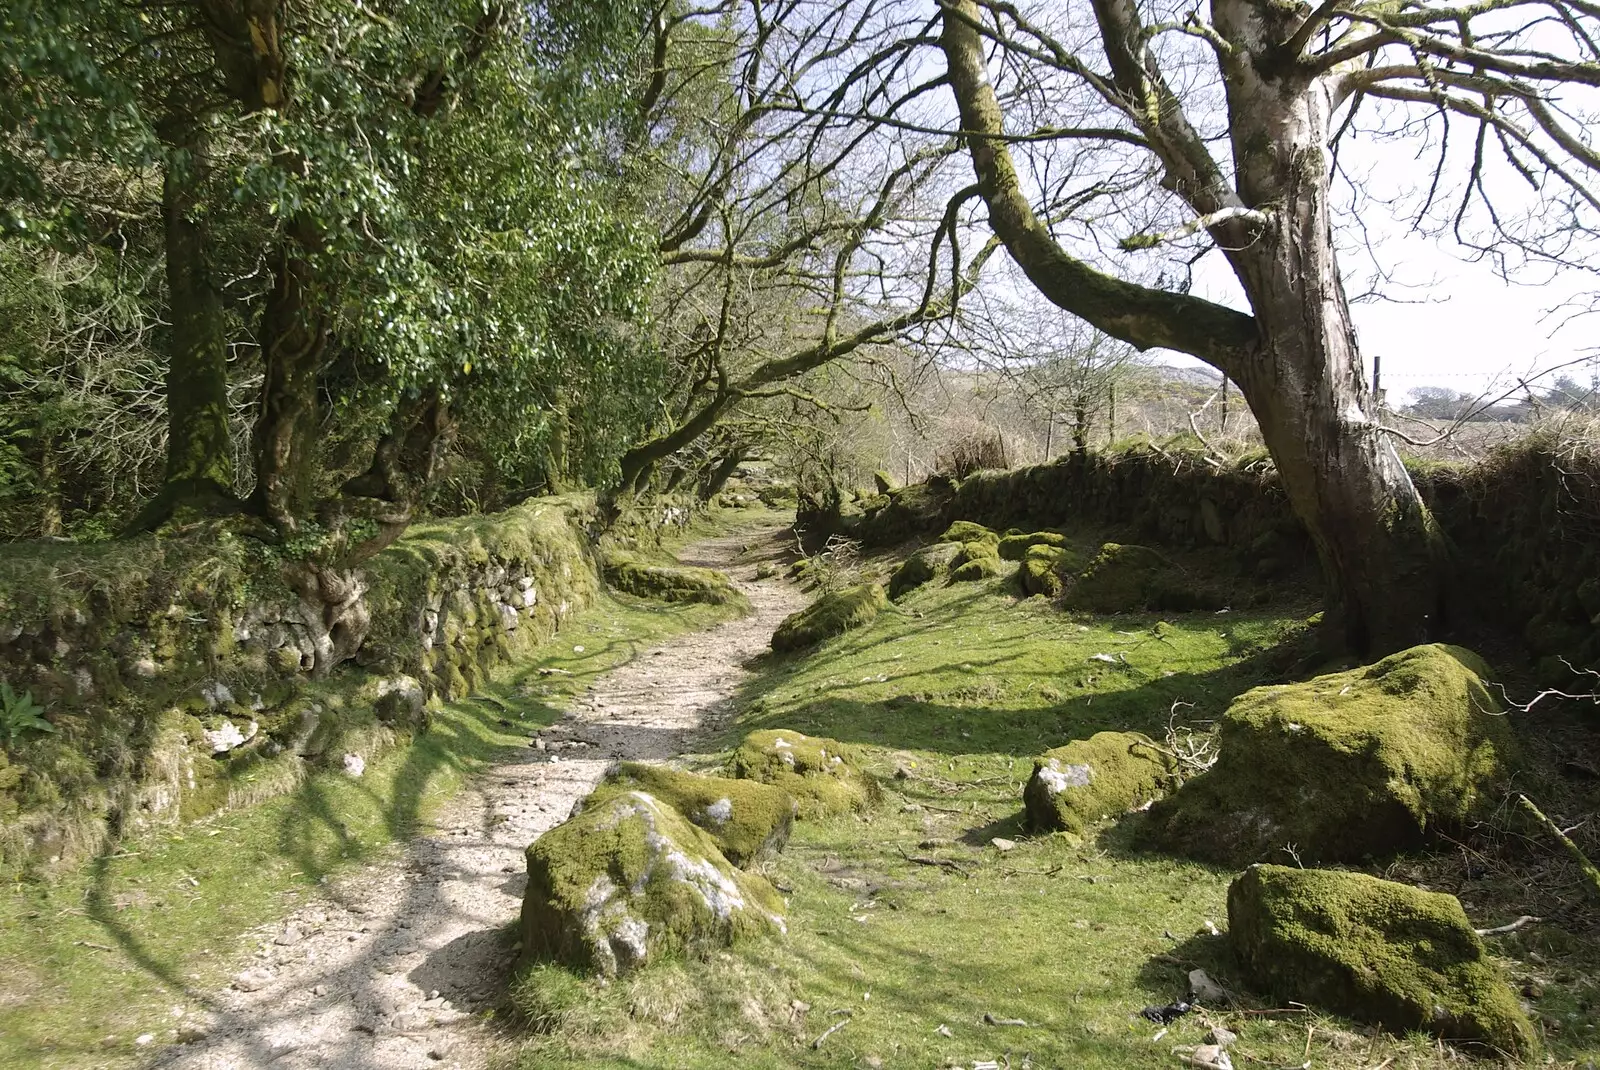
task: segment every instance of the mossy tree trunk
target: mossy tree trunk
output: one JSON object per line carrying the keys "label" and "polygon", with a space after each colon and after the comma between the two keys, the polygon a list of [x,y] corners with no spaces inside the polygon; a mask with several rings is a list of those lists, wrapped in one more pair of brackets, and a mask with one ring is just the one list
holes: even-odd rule
{"label": "mossy tree trunk", "polygon": [[179,509],[191,507],[207,510],[232,505],[232,446],[229,419],[226,330],[221,296],[212,281],[207,260],[209,236],[201,206],[201,192],[207,176],[207,139],[199,116],[181,109],[167,116],[161,133],[171,148],[163,177],[162,206],[165,264],[170,321],[166,387],[168,436],[163,487],[131,524],[131,531],[150,530],[166,522]]}
{"label": "mossy tree trunk", "polygon": [[1212,19],[1226,44],[1221,62],[1238,174],[1230,181],[1145,53],[1148,33],[1132,0],[1096,0],[1094,10],[1113,85],[1131,103],[1129,114],[1166,173],[1162,184],[1184,197],[1225,252],[1251,303],[1251,315],[1181,293],[1140,286],[1102,273],[1067,252],[1035,214],[1006,146],[1002,112],[988,77],[979,6],[972,0],[953,0],[944,7],[942,42],[971,157],[994,229],[1036,288],[1048,299],[1111,335],[1141,348],[1161,346],[1198,356],[1235,380],[1256,416],[1295,513],[1310,532],[1327,579],[1330,621],[1346,646],[1361,653],[1382,653],[1421,642],[1438,624],[1443,559],[1442,538],[1371,411],[1332,240],[1327,143],[1332,102],[1326,79],[1295,64],[1276,63],[1278,43],[1291,38],[1301,17],[1295,11],[1241,0],[1215,0]]}
{"label": "mossy tree trunk", "polygon": [[327,344],[326,320],[318,305],[314,271],[309,260],[317,241],[315,229],[304,221],[295,221],[293,238],[282,243],[276,255],[274,286],[267,299],[261,322],[261,345],[264,373],[259,413],[254,430],[256,482],[252,506],[281,530],[292,531],[311,510],[315,494],[315,436],[318,383]]}

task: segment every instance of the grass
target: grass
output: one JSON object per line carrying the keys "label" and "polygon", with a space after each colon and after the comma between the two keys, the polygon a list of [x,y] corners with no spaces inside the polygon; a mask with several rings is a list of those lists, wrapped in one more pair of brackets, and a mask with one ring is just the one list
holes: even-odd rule
{"label": "grass", "polygon": [[[119,1066],[137,1061],[136,1036],[150,1032],[158,1043],[170,1040],[179,1021],[240,968],[240,935],[293,909],[329,877],[381,858],[426,825],[431,814],[471,775],[509,748],[525,746],[530,731],[556,720],[567,700],[599,676],[670,635],[712,624],[729,614],[719,606],[675,606],[602,596],[541,648],[538,659],[508,667],[480,696],[442,708],[427,735],[370,763],[361,779],[321,774],[259,805],[124,844],[54,883],[19,882],[0,890],[0,1068]],[[538,676],[540,667],[557,667],[572,675]]]}
{"label": "grass", "polygon": [[[1133,849],[1138,814],[1105,823],[1083,835],[1026,836],[1021,825],[1021,791],[1035,753],[1104,728],[1134,728],[1162,737],[1171,717],[1201,728],[1245,688],[1280,675],[1302,655],[1307,605],[1280,605],[1241,613],[1093,618],[1066,614],[1042,599],[1018,601],[1009,576],[988,583],[925,587],[865,627],[794,658],[767,657],[720,746],[727,748],[752,729],[783,727],[858,744],[887,789],[885,804],[865,813],[799,823],[786,852],[763,868],[789,901],[789,933],[699,959],[663,961],[606,986],[555,967],[536,967],[515,982],[510,998],[524,1025],[519,1066],[635,1070],[716,1068],[971,1067],[984,1059],[1013,1067],[1132,1068],[1176,1067],[1175,1046],[1203,1044],[1213,1023],[1236,1031],[1235,1066],[1437,1070],[1467,1058],[1426,1036],[1394,1037],[1300,1008],[1267,1008],[1243,995],[1234,1011],[1191,1014],[1164,1028],[1138,1017],[1139,1009],[1179,999],[1195,966],[1239,992],[1224,943],[1207,926],[1226,927],[1226,890],[1234,872]],[[1555,1066],[1586,1068],[1600,1059],[1596,936],[1537,926],[1500,940],[1514,977],[1546,979],[1538,1006]],[[1504,897],[1470,897],[1475,925],[1497,925],[1520,912],[1509,888]],[[1443,880],[1449,865],[1419,859],[1401,879]],[[985,1025],[985,1014],[1027,1025]],[[950,866],[920,865],[906,856],[951,862]]]}

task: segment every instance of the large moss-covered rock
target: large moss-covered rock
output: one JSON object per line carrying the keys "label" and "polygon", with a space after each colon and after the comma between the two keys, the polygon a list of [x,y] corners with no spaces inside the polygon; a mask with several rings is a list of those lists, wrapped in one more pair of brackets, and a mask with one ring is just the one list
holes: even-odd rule
{"label": "large moss-covered rock", "polygon": [[627,791],[642,791],[669,805],[710,835],[726,858],[742,868],[766,853],[780,850],[789,838],[797,803],[782,789],[752,780],[704,776],[636,762],[622,762],[613,767],[593,793],[579,805],[586,810]]}
{"label": "large moss-covered rock", "polygon": [[602,564],[604,579],[614,588],[639,597],[654,598],[671,602],[693,602],[721,605],[749,606],[747,599],[733,584],[727,574],[715,569],[656,564],[625,550],[613,549],[605,553]]}
{"label": "large moss-covered rock", "polygon": [[950,575],[950,582],[972,582],[997,576],[1002,568],[997,549],[997,541],[975,540],[963,544],[957,557],[953,560]]}
{"label": "large moss-covered rock", "polygon": [[892,599],[897,599],[909,592],[947,574],[952,564],[962,551],[961,544],[941,542],[919,549],[903,562],[892,576],[888,588],[888,596]]}
{"label": "large moss-covered rock", "polygon": [[1510,988],[1494,966],[1456,897],[1355,873],[1256,864],[1233,881],[1228,893],[1229,940],[1253,984],[1280,1002],[1292,1000],[1403,1031],[1424,1030],[1446,1037],[1485,1041],[1509,1053],[1526,1055],[1536,1047],[1536,1039]]}
{"label": "large moss-covered rock", "polygon": [[1475,654],[1457,647],[1434,644],[1402,651],[1372,665],[1295,684],[1258,687],[1238,698],[1222,719],[1216,765],[1152,808],[1149,832],[1160,845],[1199,857],[1234,863],[1256,861],[1291,843],[1306,861],[1355,860],[1417,846],[1434,827],[1457,827],[1493,803],[1509,771],[1515,749],[1509,726],[1483,681],[1489,670]]}
{"label": "large moss-covered rock", "polygon": [[789,730],[763,730],[749,734],[732,756],[730,767],[733,777],[755,780],[781,788],[797,801],[802,816],[812,817],[863,808],[875,800],[879,792],[877,782],[859,769],[859,756],[853,748],[832,739],[808,736]]}
{"label": "large moss-covered rock", "polygon": [[1067,544],[1067,537],[1059,532],[1045,531],[1038,531],[1030,533],[1007,534],[998,541],[998,554],[1003,560],[1022,561],[1026,557],[1029,549],[1036,546],[1063,547]]}
{"label": "large moss-covered rock", "polygon": [[1050,544],[1034,544],[1027,549],[1018,571],[1019,583],[1026,594],[1053,597],[1060,596],[1079,567],[1079,559],[1067,548]]}
{"label": "large moss-covered rock", "polygon": [[809,606],[785,618],[775,631],[771,641],[772,650],[779,652],[793,651],[814,645],[826,639],[870,623],[888,603],[884,590],[879,584],[864,584],[838,591],[825,593]]}
{"label": "large moss-covered rock", "polygon": [[1171,758],[1142,733],[1105,731],[1052,750],[1035,759],[1034,771],[1023,791],[1028,826],[1035,831],[1065,830],[1076,834],[1099,819],[1129,811],[1152,801],[1177,785],[1177,770]]}
{"label": "large moss-covered rock", "polygon": [[551,960],[612,975],[627,971],[664,952],[693,951],[728,945],[740,937],[782,927],[782,901],[765,879],[739,871],[721,854],[712,838],[665,803],[642,791],[627,791],[589,807],[540,838],[527,849],[528,883],[520,916],[523,956],[536,960]]}
{"label": "large moss-covered rock", "polygon": [[1129,544],[1106,543],[1070,587],[1066,598],[1071,607],[1098,613],[1118,613],[1148,609],[1193,610],[1222,608],[1227,601],[1222,592],[1185,574],[1176,564],[1152,548]]}
{"label": "large moss-covered rock", "polygon": [[997,548],[1001,538],[999,534],[986,526],[968,520],[958,520],[949,525],[938,541],[962,544],[977,542],[990,544]]}

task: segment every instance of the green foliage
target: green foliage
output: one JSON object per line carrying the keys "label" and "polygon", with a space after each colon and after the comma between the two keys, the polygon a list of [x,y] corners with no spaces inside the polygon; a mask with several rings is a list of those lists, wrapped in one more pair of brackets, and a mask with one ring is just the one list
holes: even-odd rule
{"label": "green foliage", "polygon": [[1028,547],[1018,571],[1020,585],[1025,593],[1054,597],[1061,594],[1081,565],[1081,559],[1069,548],[1048,543],[1038,543]]}
{"label": "green foliage", "polygon": [[46,710],[34,701],[31,690],[18,695],[7,681],[0,680],[0,738],[6,746],[11,746],[26,738],[25,733],[57,733],[56,727],[42,716]]}
{"label": "green foliage", "polygon": [[671,602],[698,602],[716,605],[725,605],[748,610],[748,599],[734,586],[726,573],[713,569],[661,564],[648,561],[633,552],[610,548],[602,556],[602,570],[606,582],[623,592],[640,597],[658,598]]}
{"label": "green foliage", "polygon": [[1538,1052],[1539,1042],[1513,994],[1455,897],[1357,873],[1256,865],[1235,880],[1228,891],[1229,940],[1255,985],[1282,1001],[1294,1001],[1344,1013],[1400,1031],[1421,1030],[1448,1037],[1485,1041],[1505,1052],[1526,1057]]}
{"label": "green foliage", "polygon": [[956,558],[952,562],[950,582],[971,582],[996,577],[1001,572],[1001,560],[997,551],[997,537],[965,542]]}
{"label": "green foliage", "polygon": [[998,547],[999,556],[1004,560],[1013,561],[1022,561],[1027,555],[1029,550],[1034,546],[1064,547],[1068,541],[1066,536],[1058,532],[1046,531],[1038,531],[1033,533],[1017,534],[1009,534],[1001,538]]}

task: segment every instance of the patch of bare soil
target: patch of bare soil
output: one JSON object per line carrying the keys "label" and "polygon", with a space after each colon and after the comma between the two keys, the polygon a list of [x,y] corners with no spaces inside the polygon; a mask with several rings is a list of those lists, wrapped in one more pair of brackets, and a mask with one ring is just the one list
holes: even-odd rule
{"label": "patch of bare soil", "polygon": [[320,899],[249,938],[256,946],[229,989],[212,996],[210,1018],[193,1018],[187,1042],[166,1050],[156,1065],[187,1070],[298,1070],[327,1066],[361,1070],[486,1066],[496,1042],[477,1014],[498,1002],[515,953],[505,933],[520,911],[526,845],[563,820],[615,759],[663,761],[693,749],[694,738],[729,715],[728,701],[746,673],[742,664],[765,649],[777,624],[806,600],[782,579],[756,580],[756,565],[782,552],[781,532],[766,530],[700,542],[679,555],[684,563],[727,569],[754,606],[753,614],[707,631],[679,636],[605,676],[526,751],[487,770],[440,813],[433,831],[412,841],[399,857],[340,878]]}

